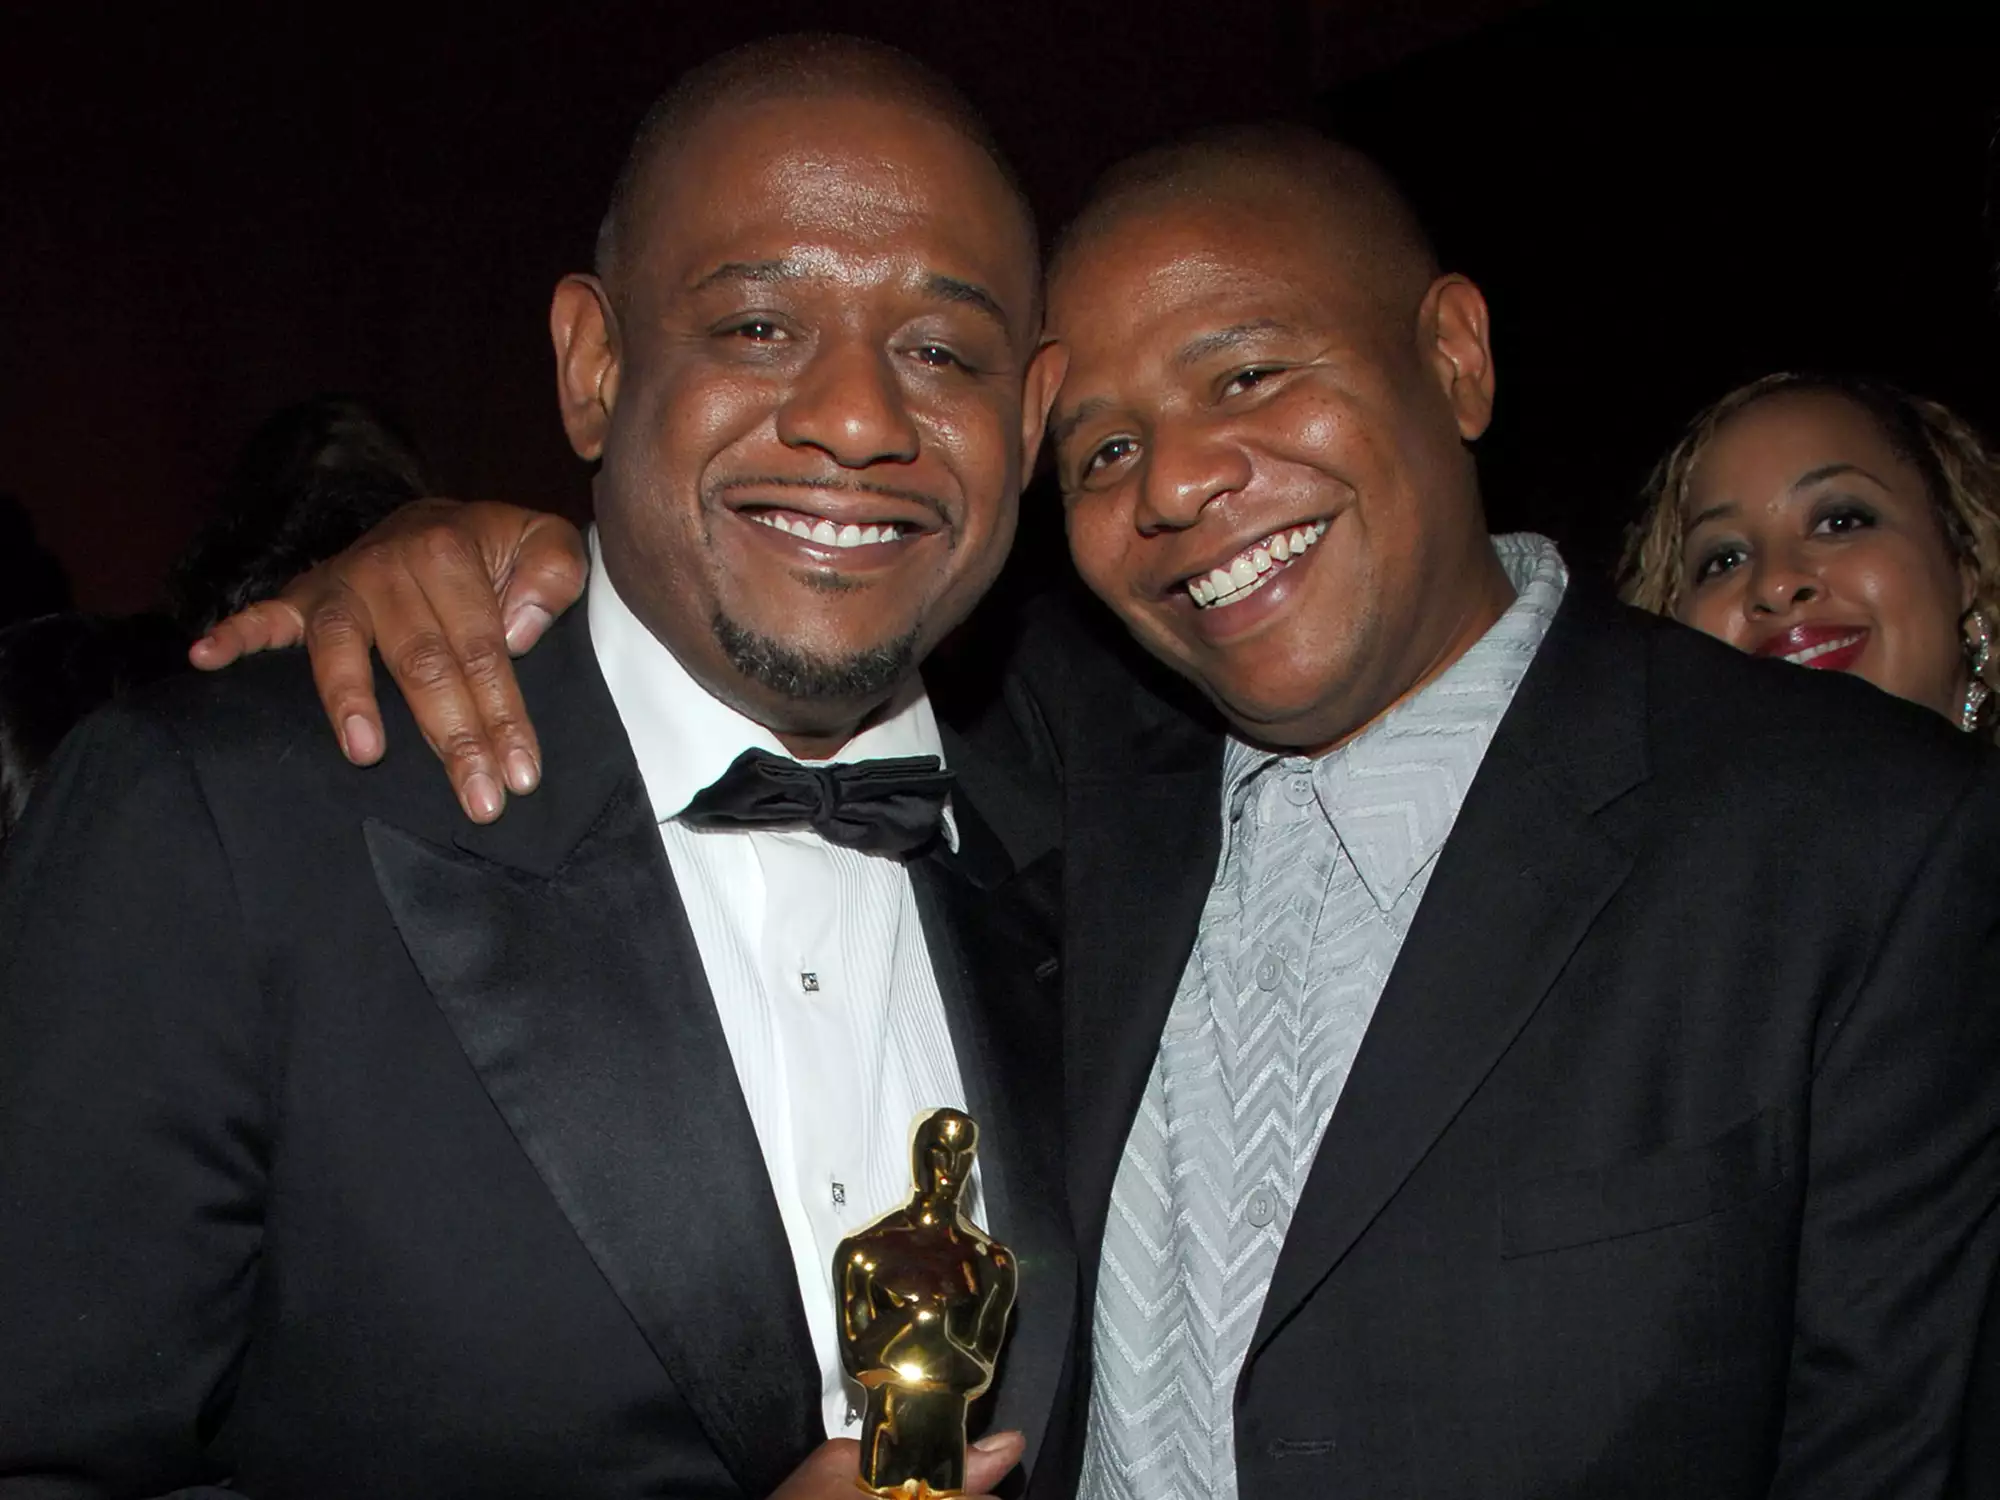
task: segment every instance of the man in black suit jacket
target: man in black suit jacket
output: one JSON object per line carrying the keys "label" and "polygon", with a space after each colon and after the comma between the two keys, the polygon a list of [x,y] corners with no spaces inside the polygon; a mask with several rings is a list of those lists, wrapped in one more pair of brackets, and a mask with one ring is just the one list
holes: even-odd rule
{"label": "man in black suit jacket", "polygon": [[[795,1248],[800,1178],[777,1180],[717,1003],[747,1005],[742,972],[717,976],[697,915],[744,893],[676,882],[638,728],[609,674],[645,675],[653,658],[606,661],[607,639],[579,611],[523,675],[559,784],[497,826],[472,826],[419,763],[360,773],[321,744],[304,675],[287,666],[170,690],[92,721],[62,753],[0,876],[0,1495],[146,1495],[220,1484],[253,1495],[851,1495],[855,1448],[826,1439],[825,1370],[800,1292],[832,1264]],[[969,110],[923,69],[885,48],[812,40],[755,47],[697,72],[647,118],[608,220],[597,277],[566,278],[551,311],[565,424],[581,457],[604,460],[595,488],[604,566],[646,652],[664,646],[716,716],[811,761],[915,708],[914,664],[968,611],[1000,565],[1054,380],[1041,349],[1033,226]],[[1060,1197],[1060,1089],[1042,1040],[1056,1033],[1057,868],[1031,786],[963,739],[945,744],[960,778],[945,823],[897,824],[908,866],[839,851],[913,898],[901,1014],[918,1015],[935,978],[932,1072],[954,1070],[985,1138],[978,1176],[990,1228],[1018,1257],[1018,1313],[968,1477],[982,1490],[1042,1443],[1070,1361],[1076,1271]],[[875,1144],[907,1164],[903,1117]],[[891,1205],[851,1202],[856,1224]]]}
{"label": "man in black suit jacket", "polygon": [[[1988,750],[1865,686],[1748,658],[1569,583],[1493,728],[1295,1197],[1245,1203],[1283,1242],[1243,1334],[1240,1365],[1216,1370],[1224,1462],[1173,1473],[1108,1429],[1130,1413],[1080,1407],[1067,1431],[1085,1495],[1399,1496],[1940,1496],[1959,1440],[2000,1413],[1964,1410],[1975,1327],[1992,1285],[2000,1214],[2000,796]],[[1013,679],[1028,755],[1064,778],[1069,1193],[1098,1330],[1090,1366],[1172,1357],[1169,1327],[1108,1323],[1097,1268],[1114,1191],[1174,1012],[1232,898],[1221,789],[1228,745],[1276,756],[1298,779],[1443,681],[1517,606],[1485,533],[1466,441],[1485,426],[1494,388],[1484,303],[1462,278],[1438,275],[1405,207],[1365,162],[1309,136],[1283,132],[1196,143],[1124,167],[1066,236],[1051,279],[1050,321],[1071,362],[1050,423],[1082,576],[1160,663],[1062,614],[1027,633]],[[1158,1436],[1201,1456],[1216,1430],[1184,1426]],[[1180,1207],[1180,1175],[1154,1172],[1159,1192]]]}
{"label": "man in black suit jacket", "polygon": [[[1221,1414],[1234,1424],[1234,1472],[1201,1493],[1414,1496],[1940,1495],[1960,1432],[1973,1336],[2000,1247],[2000,790],[1988,752],[1926,713],[1855,685],[1753,662],[1671,625],[1618,610],[1570,582],[1477,763],[1294,1200]],[[1446,740],[1410,737],[1400,767],[1378,747],[1394,723],[1464,729],[1433,691],[1473,698],[1498,674],[1474,653],[1528,632],[1484,531],[1467,441],[1489,420],[1494,382],[1483,300],[1462,278],[1440,275],[1405,206],[1364,160],[1309,136],[1276,131],[1173,147],[1121,167],[1065,239],[1050,277],[1050,325],[1071,358],[1051,421],[1078,569],[1144,647],[1202,690],[1222,724],[1115,676],[1090,682],[1070,649],[1041,697],[1066,783],[1070,933],[1147,929],[1158,943],[1071,945],[1072,1027],[1071,1191],[1087,1270],[1106,1234],[1105,1205],[1149,1140],[1132,1122],[1157,1063],[1171,1068],[1192,954],[1213,967],[1208,924],[1260,894],[1239,884],[1250,805],[1217,819],[1226,732],[1316,794],[1341,843],[1402,833],[1368,819],[1402,795],[1387,768],[1448,796]],[[1140,1494],[1155,1457],[1144,1415],[1097,1401],[1085,1495]],[[1101,1393],[1155,1388],[1126,1378],[1118,1297],[1086,1277],[1098,1306],[1094,1377]],[[1253,1119],[1266,1084],[1234,1096]],[[1269,950],[1239,930],[1243,962]],[[1807,590],[1768,607],[1810,610]]]}

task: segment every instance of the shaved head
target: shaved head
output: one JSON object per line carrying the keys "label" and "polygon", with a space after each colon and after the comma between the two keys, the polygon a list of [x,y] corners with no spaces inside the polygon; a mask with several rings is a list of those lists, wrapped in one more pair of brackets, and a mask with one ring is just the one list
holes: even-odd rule
{"label": "shaved head", "polygon": [[1083,579],[1153,654],[1199,686],[1250,742],[1312,753],[1340,743],[1455,659],[1501,615],[1514,594],[1487,536],[1469,444],[1489,423],[1495,386],[1485,299],[1465,277],[1443,273],[1413,211],[1383,172],[1359,153],[1303,129],[1266,127],[1212,134],[1150,152],[1113,169],[1059,246],[1049,285],[1049,333],[1069,359],[1051,421],[1073,558]]}
{"label": "shaved head", "polygon": [[1028,215],[976,113],[933,72],[891,48],[845,38],[796,35],[740,49],[691,72],[650,111],[627,156],[603,229],[598,273],[563,277],[551,301],[550,328],[564,427],[578,456],[598,464],[592,496],[605,573],[635,615],[709,693],[770,729],[797,755],[828,757],[891,697],[926,652],[964,619],[1001,569],[1015,530],[1022,473],[1033,457],[1062,363],[1041,341],[1039,253]]}
{"label": "shaved head", "polygon": [[1357,150],[1304,127],[1270,124],[1211,131],[1136,155],[1110,169],[1096,186],[1087,205],[1062,234],[1050,267],[1052,281],[1082,251],[1122,224],[1161,209],[1198,205],[1309,219],[1323,238],[1324,256],[1387,307],[1402,312],[1415,307],[1441,271],[1436,253],[1411,204],[1381,168]]}
{"label": "shaved head", "polygon": [[617,296],[625,264],[648,217],[644,207],[654,185],[678,152],[717,113],[776,101],[805,102],[834,98],[861,98],[897,105],[959,135],[982,151],[1017,208],[1026,254],[1036,256],[1039,245],[1032,210],[1015,174],[979,112],[947,78],[915,58],[885,43],[839,34],[797,33],[757,41],[721,54],[686,73],[650,107],[638,128],[619,172],[597,238],[595,261],[599,277]]}

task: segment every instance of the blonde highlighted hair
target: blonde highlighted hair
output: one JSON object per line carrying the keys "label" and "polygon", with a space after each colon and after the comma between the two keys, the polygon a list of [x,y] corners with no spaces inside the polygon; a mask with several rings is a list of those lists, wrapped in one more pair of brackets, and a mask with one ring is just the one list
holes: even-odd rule
{"label": "blonde highlighted hair", "polygon": [[[1619,575],[1620,598],[1656,614],[1674,614],[1687,586],[1684,551],[1688,490],[1692,471],[1722,426],[1757,402],[1780,393],[1825,394],[1843,398],[1868,413],[1897,454],[1919,471],[1952,559],[1973,578],[1973,606],[1984,615],[2000,646],[2000,460],[1971,426],[1945,406],[1888,385],[1841,377],[1776,372],[1734,389],[1700,412],[1654,469],[1643,490],[1643,512],[1627,534]],[[2000,693],[2000,649],[1994,650],[1981,677]]]}

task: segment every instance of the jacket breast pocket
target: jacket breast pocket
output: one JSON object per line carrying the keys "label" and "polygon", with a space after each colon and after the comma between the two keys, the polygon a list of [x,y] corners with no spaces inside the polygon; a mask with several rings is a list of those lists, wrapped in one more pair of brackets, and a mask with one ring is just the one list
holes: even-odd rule
{"label": "jacket breast pocket", "polygon": [[1513,1258],[1572,1247],[1697,1221],[1736,1207],[1780,1185],[1788,1174],[1787,1111],[1772,1107],[1704,1141],[1669,1146],[1643,1155],[1592,1167],[1556,1173],[1503,1186],[1500,1204],[1501,1257]]}

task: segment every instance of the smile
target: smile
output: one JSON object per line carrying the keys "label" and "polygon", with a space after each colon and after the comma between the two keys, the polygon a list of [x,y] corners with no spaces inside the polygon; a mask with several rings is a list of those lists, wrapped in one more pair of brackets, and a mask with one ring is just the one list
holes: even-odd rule
{"label": "smile", "polygon": [[1802,625],[1793,627],[1769,639],[1756,649],[1755,655],[1772,657],[1817,670],[1846,670],[1855,664],[1869,640],[1870,631],[1864,627],[1812,626]]}
{"label": "smile", "polygon": [[1185,587],[1197,608],[1205,610],[1223,607],[1240,602],[1256,592],[1305,553],[1327,532],[1328,522],[1323,520],[1275,532],[1241,551],[1227,564],[1186,580]]}
{"label": "smile", "polygon": [[1814,645],[1795,652],[1784,654],[1781,659],[1800,665],[1811,665],[1830,655],[1857,645],[1865,638],[1865,632],[1859,632]]}
{"label": "smile", "polygon": [[842,550],[898,542],[905,531],[894,523],[838,524],[828,519],[793,511],[770,509],[749,514],[747,518],[767,527],[815,544]]}

